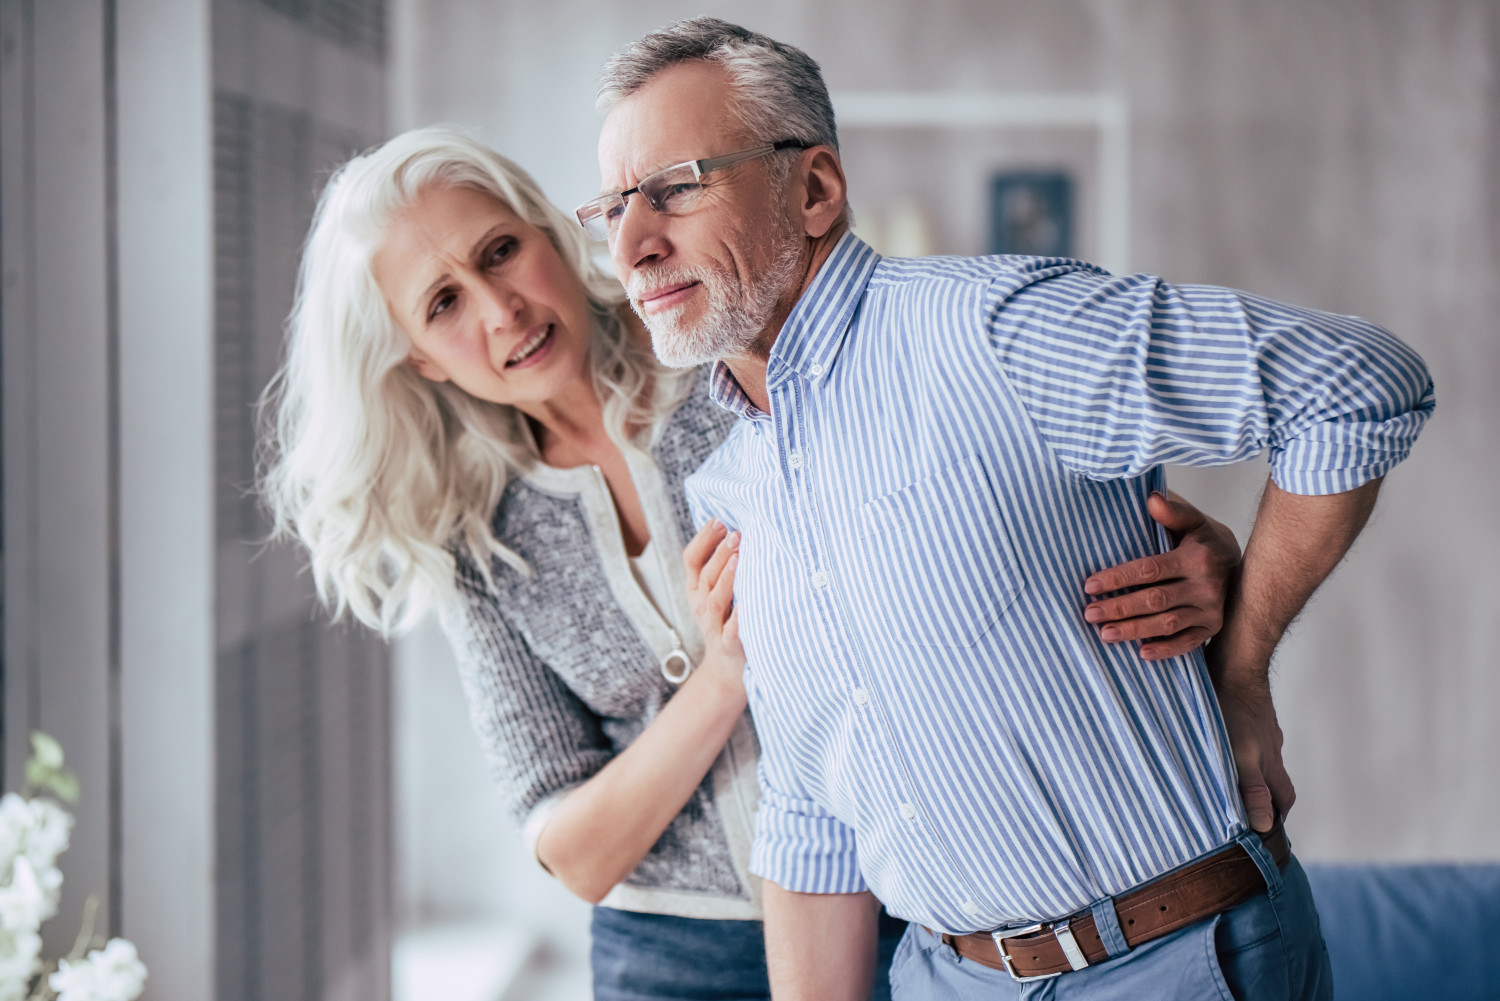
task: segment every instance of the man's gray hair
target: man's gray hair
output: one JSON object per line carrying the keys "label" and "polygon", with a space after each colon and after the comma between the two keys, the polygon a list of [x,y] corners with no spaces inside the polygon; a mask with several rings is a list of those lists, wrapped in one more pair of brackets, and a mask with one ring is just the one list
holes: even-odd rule
{"label": "man's gray hair", "polygon": [[673,23],[634,42],[610,58],[604,69],[595,105],[604,112],[639,89],[660,72],[679,63],[700,59],[723,66],[736,97],[734,112],[756,142],[773,142],[791,138],[812,145],[839,147],[832,104],[818,64],[803,51],[737,25],[712,17],[698,17]]}

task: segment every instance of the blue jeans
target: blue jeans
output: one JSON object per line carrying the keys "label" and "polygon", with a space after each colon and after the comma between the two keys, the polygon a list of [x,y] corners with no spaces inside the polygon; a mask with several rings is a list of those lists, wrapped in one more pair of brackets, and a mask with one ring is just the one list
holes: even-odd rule
{"label": "blue jeans", "polygon": [[1332,977],[1312,895],[1301,866],[1293,856],[1279,872],[1265,854],[1262,869],[1268,872],[1268,891],[1218,915],[1084,969],[1046,980],[1018,984],[1007,974],[962,959],[939,939],[914,923],[897,950],[891,973],[894,1001],[980,1001],[1206,1001],[1331,1001]]}
{"label": "blue jeans", "polygon": [[[687,1001],[770,1001],[762,924],[757,921],[710,920],[630,912],[596,906],[592,922],[592,964],[595,1001],[656,1001],[661,998]],[[880,924],[880,956],[870,1001],[889,1001],[889,967],[906,925],[882,912]]]}

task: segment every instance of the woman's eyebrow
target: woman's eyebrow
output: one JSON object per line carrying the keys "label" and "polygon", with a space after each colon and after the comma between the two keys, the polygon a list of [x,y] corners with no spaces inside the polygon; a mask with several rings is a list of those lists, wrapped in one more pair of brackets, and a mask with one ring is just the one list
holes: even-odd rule
{"label": "woman's eyebrow", "polygon": [[416,297],[415,308],[418,315],[425,317],[424,305],[430,301],[431,297],[439,287],[451,281],[452,275],[445,271]]}
{"label": "woman's eyebrow", "polygon": [[508,227],[508,223],[501,222],[492,227],[477,239],[470,253],[471,258],[478,258],[483,252],[487,244],[492,241],[498,232],[504,230]]}

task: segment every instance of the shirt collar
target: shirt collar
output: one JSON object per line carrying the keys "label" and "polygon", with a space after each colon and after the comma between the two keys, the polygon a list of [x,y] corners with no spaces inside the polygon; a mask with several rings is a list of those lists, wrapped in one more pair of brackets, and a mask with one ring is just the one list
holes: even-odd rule
{"label": "shirt collar", "polygon": [[716,361],[711,368],[709,379],[709,396],[713,402],[738,417],[752,420],[769,418],[755,406],[741,388],[724,361]]}
{"label": "shirt collar", "polygon": [[[851,232],[845,232],[789,314],[771,350],[767,372],[767,390],[773,390],[794,372],[814,381],[830,369],[841,348],[855,312],[870,277],[882,257]],[[754,418],[766,416],[749,401],[722,360],[712,367],[709,396],[719,405],[741,417]]]}

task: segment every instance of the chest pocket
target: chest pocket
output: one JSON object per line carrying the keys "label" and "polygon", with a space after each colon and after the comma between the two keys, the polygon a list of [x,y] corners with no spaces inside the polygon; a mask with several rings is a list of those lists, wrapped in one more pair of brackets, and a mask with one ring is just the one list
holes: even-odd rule
{"label": "chest pocket", "polygon": [[866,503],[859,512],[860,549],[873,590],[871,605],[899,641],[925,646],[970,647],[989,630],[1025,585],[984,467],[975,456],[967,456],[950,466],[895,492]]}

